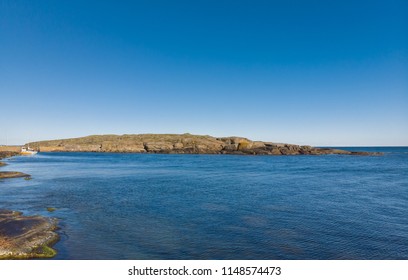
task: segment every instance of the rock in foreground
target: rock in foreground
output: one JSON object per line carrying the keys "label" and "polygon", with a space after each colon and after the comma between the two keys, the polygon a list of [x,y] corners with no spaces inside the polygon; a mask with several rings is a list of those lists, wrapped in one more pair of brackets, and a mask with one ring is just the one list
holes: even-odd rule
{"label": "rock in foreground", "polygon": [[50,247],[53,244],[58,240],[58,236],[54,231],[56,228],[57,221],[54,219],[38,216],[22,216],[20,212],[5,210],[0,210],[0,259],[18,259],[41,258],[50,258],[55,256],[56,251]]}
{"label": "rock in foreground", "polygon": [[188,154],[231,154],[254,155],[316,155],[331,154],[354,155],[370,155],[374,153],[360,152],[353,152],[335,149],[325,148],[317,148],[309,146],[303,146],[270,142],[254,141],[241,137],[229,137],[217,138],[210,136],[193,135],[189,134],[139,134],[137,135],[98,135],[76,138],[57,140],[34,142],[27,144],[32,148],[44,152],[55,152],[59,151],[68,152],[107,152],[130,153],[165,153]]}

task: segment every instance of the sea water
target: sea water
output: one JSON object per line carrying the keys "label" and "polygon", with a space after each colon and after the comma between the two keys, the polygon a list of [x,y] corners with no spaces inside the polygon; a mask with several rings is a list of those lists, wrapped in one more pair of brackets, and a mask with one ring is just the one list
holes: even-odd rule
{"label": "sea water", "polygon": [[[408,259],[408,148],[356,148],[352,150],[380,151],[385,153],[381,156],[259,156],[203,155],[125,154],[101,153],[42,153],[29,157],[16,157],[5,160],[8,164],[0,169],[24,172],[32,175],[32,180],[12,179],[0,181],[0,208],[21,211],[26,215],[41,215],[58,218],[60,240],[54,247],[58,252],[56,259]],[[47,207],[55,208],[55,212],[48,212]]]}

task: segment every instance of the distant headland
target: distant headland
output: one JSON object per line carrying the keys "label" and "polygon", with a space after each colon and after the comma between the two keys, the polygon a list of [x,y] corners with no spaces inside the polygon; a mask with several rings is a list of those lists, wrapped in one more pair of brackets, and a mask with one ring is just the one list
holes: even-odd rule
{"label": "distant headland", "polygon": [[102,152],[125,153],[152,153],[175,154],[224,154],[247,155],[321,155],[330,154],[353,155],[371,155],[374,153],[348,151],[330,148],[319,148],[310,146],[258,141],[253,141],[243,137],[216,137],[205,135],[194,135],[186,133],[187,134],[137,134],[115,135],[94,135],[83,137],[66,139],[32,142],[25,145],[33,149],[43,152]]}

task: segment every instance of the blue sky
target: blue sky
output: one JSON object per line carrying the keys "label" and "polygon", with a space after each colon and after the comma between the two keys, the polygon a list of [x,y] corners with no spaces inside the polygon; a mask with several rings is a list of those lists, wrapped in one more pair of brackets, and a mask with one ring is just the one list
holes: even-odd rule
{"label": "blue sky", "polygon": [[188,133],[222,136],[238,135],[258,140],[317,145],[408,145],[408,1],[402,1],[195,1],[19,1],[0,0],[0,144],[21,144],[30,141],[84,136],[92,134],[171,133]]}

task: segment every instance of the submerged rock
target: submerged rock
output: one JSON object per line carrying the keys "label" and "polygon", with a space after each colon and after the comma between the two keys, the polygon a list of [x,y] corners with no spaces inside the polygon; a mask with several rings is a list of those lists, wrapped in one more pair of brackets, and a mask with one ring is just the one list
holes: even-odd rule
{"label": "submerged rock", "polygon": [[48,207],[45,209],[49,212],[53,212],[57,209],[53,207],[52,207]]}
{"label": "submerged rock", "polygon": [[56,251],[50,247],[59,239],[58,235],[54,232],[57,227],[57,220],[55,219],[39,216],[24,216],[19,212],[7,210],[0,210],[0,259],[19,259],[42,258],[50,258],[56,256]]}

